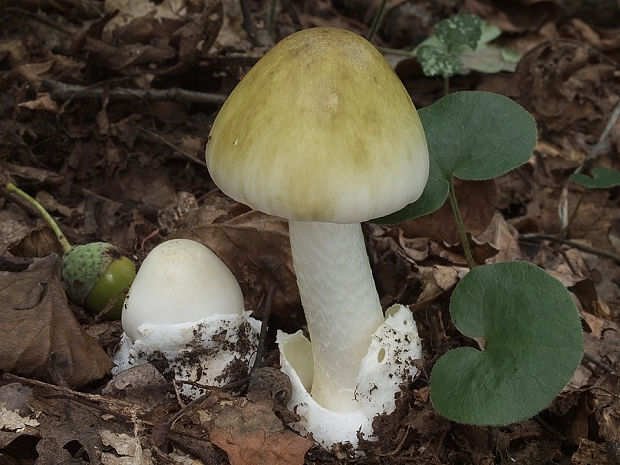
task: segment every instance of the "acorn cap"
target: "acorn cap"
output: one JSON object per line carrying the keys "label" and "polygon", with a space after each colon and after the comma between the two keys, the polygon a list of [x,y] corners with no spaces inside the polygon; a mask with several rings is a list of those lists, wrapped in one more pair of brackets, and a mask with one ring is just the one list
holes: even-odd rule
{"label": "acorn cap", "polygon": [[229,96],[214,122],[206,150],[206,160],[211,177],[220,189],[229,196],[261,211],[299,221],[320,221],[338,223],[354,223],[389,214],[416,200],[421,194],[427,181],[429,165],[427,146],[421,122],[406,90],[381,53],[362,37],[342,29],[326,27],[304,30],[287,37],[271,49],[248,73]]}
{"label": "acorn cap", "polygon": [[87,244],[75,246],[63,257],[62,276],[66,291],[72,301],[78,304],[82,305],[93,288],[101,276],[112,262],[122,255],[114,245],[104,242],[95,242]]}

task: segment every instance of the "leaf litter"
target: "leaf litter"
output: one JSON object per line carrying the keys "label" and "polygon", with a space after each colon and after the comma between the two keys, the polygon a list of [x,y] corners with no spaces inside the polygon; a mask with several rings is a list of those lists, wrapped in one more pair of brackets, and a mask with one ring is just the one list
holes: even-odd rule
{"label": "leaf litter", "polygon": [[[325,452],[286,428],[292,414],[274,400],[272,379],[240,397],[215,388],[196,405],[184,405],[176,394],[175,384],[150,364],[110,377],[110,358],[121,332],[119,322],[99,321],[67,301],[58,278],[58,247],[50,231],[29,208],[4,193],[0,200],[0,369],[0,454],[10,463],[228,463],[336,464],[552,463],[603,464],[619,460],[620,428],[618,367],[620,295],[618,262],[595,253],[597,248],[618,256],[620,231],[619,187],[589,192],[567,179],[587,158],[618,102],[619,13],[607,0],[591,11],[584,2],[516,1],[516,9],[487,0],[419,2],[417,14],[405,16],[410,2],[391,2],[376,43],[388,46],[412,46],[432,33],[432,25],[456,11],[473,12],[502,30],[502,42],[524,55],[515,73],[458,75],[450,83],[454,90],[491,90],[515,99],[535,115],[540,131],[535,153],[525,165],[492,182],[461,186],[464,215],[479,264],[522,258],[543,267],[568,286],[580,308],[585,334],[585,357],[571,382],[549,408],[530,420],[504,427],[484,428],[451,423],[435,413],[429,400],[428,381],[434,361],[454,346],[472,344],[456,331],[446,310],[451,291],[463,274],[465,261],[447,216],[390,227],[365,225],[368,250],[383,306],[398,302],[411,306],[420,328],[425,354],[419,378],[403,390],[395,413],[375,419],[378,442],[362,442],[365,456],[357,457],[345,448]],[[270,283],[277,281],[266,344],[265,366],[278,367],[273,330],[295,331],[305,325],[292,268],[285,221],[249,210],[218,193],[204,169],[203,144],[218,107],[239,79],[277,38],[302,27],[337,25],[365,35],[375,7],[369,2],[294,2],[276,8],[272,28],[263,6],[251,5],[252,32],[244,22],[237,1],[112,2],[64,0],[60,2],[12,2],[2,14],[0,120],[0,180],[16,182],[45,204],[73,243],[107,239],[140,262],[153,247],[166,238],[183,237],[201,241],[213,249],[240,280],[247,307],[261,318]],[[442,82],[424,76],[410,62],[396,68],[419,108],[439,99]],[[603,152],[587,165],[619,170],[620,123],[614,124]],[[580,205],[565,231],[557,210],[564,201],[571,212]],[[560,233],[564,242],[547,239]]]}

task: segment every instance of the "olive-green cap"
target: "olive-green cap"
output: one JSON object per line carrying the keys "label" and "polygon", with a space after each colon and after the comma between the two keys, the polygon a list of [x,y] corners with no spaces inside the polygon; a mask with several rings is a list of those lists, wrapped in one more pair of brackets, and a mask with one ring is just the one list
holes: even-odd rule
{"label": "olive-green cap", "polygon": [[229,96],[213,124],[206,150],[207,165],[213,181],[227,195],[258,210],[297,221],[318,221],[338,223],[354,223],[389,214],[418,199],[427,181],[429,165],[427,145],[419,117],[407,91],[382,55],[368,41],[349,31],[328,27],[303,30],[285,38],[270,50],[248,73]]}

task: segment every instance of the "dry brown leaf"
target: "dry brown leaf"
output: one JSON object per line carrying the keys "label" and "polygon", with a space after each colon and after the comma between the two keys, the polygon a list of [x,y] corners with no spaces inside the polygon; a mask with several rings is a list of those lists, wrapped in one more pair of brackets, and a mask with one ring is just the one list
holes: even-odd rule
{"label": "dry brown leaf", "polygon": [[145,363],[123,371],[115,375],[111,381],[103,388],[101,395],[118,398],[123,398],[129,401],[143,404],[153,408],[167,403],[173,398],[167,395],[171,392],[171,385],[155,367],[149,363]]}
{"label": "dry brown leaf", "polygon": [[42,220],[38,220],[40,227],[34,228],[27,232],[18,242],[14,244],[8,249],[11,254],[22,257],[44,257],[52,253],[62,254],[62,248],[56,236],[48,225]]}
{"label": "dry brown leaf", "polygon": [[25,40],[21,39],[9,39],[7,40],[0,41],[0,56],[3,60],[8,57],[8,63],[11,68],[18,66],[26,62],[30,57],[31,51]]}
{"label": "dry brown leaf", "polygon": [[609,50],[616,50],[620,49],[620,28],[616,27],[608,28],[597,28],[588,24],[578,18],[574,18],[562,28],[562,32],[576,39],[586,43],[597,49],[602,51]]}
{"label": "dry brown leaf", "polygon": [[102,28],[100,38],[88,37],[84,44],[84,51],[97,58],[104,66],[129,75],[138,75],[145,72],[156,74],[170,74],[182,72],[195,64],[200,55],[209,51],[221,26],[223,13],[221,3],[217,2],[175,0],[171,2],[162,2],[157,4],[144,0],[128,2],[115,0],[106,2],[105,7],[108,12],[107,23]]}
{"label": "dry brown leaf", "polygon": [[615,67],[606,60],[604,56],[590,47],[580,42],[568,40],[551,40],[533,49],[522,58],[517,67],[517,76],[520,83],[520,103],[533,113],[536,119],[544,121],[549,129],[558,131],[579,120],[600,121],[601,116],[609,113],[615,102],[617,93],[613,86],[613,75]]}
{"label": "dry brown leaf", "polygon": [[428,304],[454,287],[457,283],[467,272],[468,268],[438,265],[428,267],[420,266],[419,268],[423,278],[422,280],[423,288],[417,302],[411,307],[415,309]]}
{"label": "dry brown leaf", "polygon": [[559,11],[558,5],[560,0],[551,1],[547,0],[520,0],[516,1],[514,6],[508,10],[504,8],[498,8],[497,2],[490,0],[466,0],[464,3],[464,11],[476,14],[506,32],[518,32],[533,31],[539,27],[541,18],[552,18],[558,15]]}
{"label": "dry brown leaf", "polygon": [[[484,231],[494,215],[497,197],[495,184],[494,180],[482,181],[466,181],[456,180],[455,187],[460,210],[467,231],[474,235],[480,234]],[[427,237],[439,243],[443,242],[454,244],[459,242],[459,235],[449,203],[447,201],[440,209],[433,213],[414,220],[406,221],[399,225],[402,229],[406,237]]]}
{"label": "dry brown leaf", "polygon": [[16,178],[26,180],[32,183],[38,184],[39,183],[49,185],[59,185],[63,180],[63,176],[53,171],[30,166],[24,166],[7,163],[2,163],[2,171],[6,170],[7,173]]}
{"label": "dry brown leaf", "polygon": [[[618,325],[584,311],[580,311],[580,315],[584,322],[584,351],[587,355],[587,359],[579,365],[566,388],[567,391],[574,392],[590,387],[598,375],[594,376],[594,370],[598,372],[599,368],[594,366],[587,360],[594,360],[601,366],[606,366],[613,367],[617,365],[618,359],[618,354],[620,354],[620,341],[618,335]],[[595,396],[602,394],[607,397],[602,391],[597,390],[592,392]]]}
{"label": "dry brown leaf", "polygon": [[587,325],[584,335],[584,351],[590,356],[607,366],[617,369],[620,355],[620,328],[618,324],[585,312],[581,312],[581,316]]}
{"label": "dry brown leaf", "polygon": [[33,88],[38,91],[40,87],[42,76],[50,70],[54,64],[54,59],[38,63],[29,63],[14,67],[11,72],[17,75],[28,81]]}
{"label": "dry brown leaf", "polygon": [[580,443],[577,451],[571,456],[571,463],[574,465],[607,465],[611,463],[610,459],[607,452],[608,450],[605,444],[595,442],[584,438]]}
{"label": "dry brown leaf", "polygon": [[487,243],[500,252],[486,260],[486,263],[494,263],[513,260],[518,260],[522,259],[521,251],[518,242],[518,232],[515,227],[507,223],[501,214],[496,213],[491,221],[485,231],[484,231],[473,239],[479,244]]}
{"label": "dry brown leaf", "polygon": [[18,104],[18,108],[26,108],[32,110],[39,110],[57,113],[59,110],[57,103],[54,101],[49,93],[40,93],[36,98],[36,99]]}
{"label": "dry brown leaf", "polygon": [[401,229],[396,226],[388,227],[368,223],[364,225],[364,229],[367,234],[368,240],[367,249],[372,270],[382,307],[387,308],[396,302],[406,305],[415,301],[419,292],[419,274],[416,270],[415,264],[428,256],[428,238],[409,239],[404,237]]}
{"label": "dry brown leaf", "polygon": [[271,402],[266,400],[256,403],[237,398],[233,405],[225,404],[215,413],[209,433],[211,442],[226,452],[232,465],[303,465],[305,453],[313,446],[313,441],[302,437],[284,427],[282,423],[273,413]]}
{"label": "dry brown leaf", "polygon": [[60,280],[60,261],[57,255],[51,255],[34,262],[27,270],[20,273],[9,273],[0,277],[0,319],[2,323],[0,330],[0,370],[77,387],[99,379],[108,373],[114,364],[100,346],[81,328],[68,306],[66,296]]}
{"label": "dry brown leaf", "polygon": [[49,213],[53,213],[57,212],[67,218],[71,218],[76,211],[76,209],[67,206],[58,201],[55,197],[45,190],[42,190],[36,193],[36,199]]}
{"label": "dry brown leaf", "polygon": [[4,255],[7,249],[19,243],[31,231],[31,227],[29,225],[30,220],[24,212],[16,206],[10,206],[0,211],[0,255]]}
{"label": "dry brown leaf", "polygon": [[[301,305],[292,260],[288,235],[288,225],[286,220],[256,211],[248,211],[247,207],[224,197],[221,193],[214,191],[208,195],[198,213],[188,220],[184,229],[174,232],[173,237],[191,239],[203,243],[216,253],[232,271],[239,282],[246,300],[246,310],[261,311],[261,302],[267,292],[272,281],[277,281],[278,289],[273,299],[272,314],[300,323],[302,315],[300,311]],[[272,276],[267,266],[268,262],[274,264],[276,269]]]}

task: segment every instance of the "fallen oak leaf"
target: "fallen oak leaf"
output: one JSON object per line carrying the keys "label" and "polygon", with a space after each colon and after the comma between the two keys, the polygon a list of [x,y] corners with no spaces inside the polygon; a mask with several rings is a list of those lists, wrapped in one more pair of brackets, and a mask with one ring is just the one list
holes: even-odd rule
{"label": "fallen oak leaf", "polygon": [[285,428],[282,423],[275,415],[272,410],[272,402],[266,399],[256,402],[252,402],[245,399],[237,399],[231,404],[220,404],[219,410],[214,414],[209,431],[209,436],[212,443],[226,452],[230,461],[231,465],[257,465],[261,464],[280,465],[303,465],[305,453],[312,447],[313,441],[298,435],[292,431]]}
{"label": "fallen oak leaf", "polygon": [[201,208],[187,217],[184,226],[172,234],[170,238],[182,238],[191,239],[202,243],[214,251],[231,270],[239,282],[245,297],[246,308],[258,312],[262,307],[261,297],[267,294],[271,279],[267,279],[263,264],[264,257],[273,256],[278,267],[277,278],[279,288],[274,296],[270,314],[284,319],[291,325],[302,325],[303,314],[299,311],[301,307],[295,274],[293,268],[288,236],[288,225],[286,220],[256,211],[248,211],[247,207],[225,197],[218,191],[212,191],[202,202]]}
{"label": "fallen oak leaf", "polygon": [[53,254],[35,261],[26,271],[18,273],[9,273],[0,277],[0,320],[2,324],[0,331],[0,370],[21,375],[58,383],[64,382],[71,387],[79,387],[101,378],[111,370],[113,363],[99,344],[81,328],[68,306],[67,300],[60,278],[60,260],[57,255]]}

